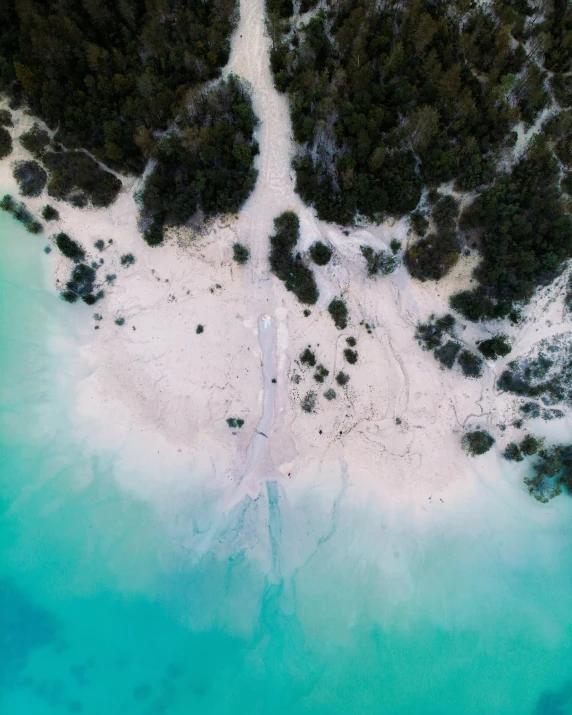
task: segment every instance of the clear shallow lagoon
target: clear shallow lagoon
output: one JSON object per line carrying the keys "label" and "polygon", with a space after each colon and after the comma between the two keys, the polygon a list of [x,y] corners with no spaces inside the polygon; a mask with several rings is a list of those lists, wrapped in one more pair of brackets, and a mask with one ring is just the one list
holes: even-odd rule
{"label": "clear shallow lagoon", "polygon": [[[494,714],[564,715],[572,712],[572,507],[563,498],[546,509],[526,500],[517,488],[518,474],[484,476],[469,505],[448,506],[422,523],[405,511],[374,504],[332,470],[316,474],[313,494],[284,494],[280,485],[271,484],[257,502],[246,502],[222,519],[216,512],[216,499],[206,500],[202,489],[190,490],[182,500],[146,501],[120,488],[128,464],[120,449],[97,452],[70,417],[74,383],[85,369],[74,353],[87,309],[64,305],[48,287],[43,238],[30,236],[6,215],[0,216],[0,714],[13,715],[69,713],[138,715],[347,714],[429,715]],[[491,457],[486,468],[497,470],[497,461]],[[251,557],[268,551],[269,559]]]}

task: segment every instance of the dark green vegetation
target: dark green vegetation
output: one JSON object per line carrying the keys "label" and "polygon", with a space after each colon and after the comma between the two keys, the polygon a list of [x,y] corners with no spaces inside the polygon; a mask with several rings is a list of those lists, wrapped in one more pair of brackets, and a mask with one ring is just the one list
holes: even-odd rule
{"label": "dark green vegetation", "polygon": [[0,202],[0,209],[8,212],[17,220],[23,224],[27,231],[34,234],[42,232],[43,228],[41,223],[37,221],[27,208],[24,203],[18,203],[9,195],[5,195]]}
{"label": "dark green vegetation", "polygon": [[337,395],[334,389],[331,388],[324,392],[324,397],[329,401],[336,399]]}
{"label": "dark green vegetation", "polygon": [[46,221],[59,220],[60,216],[58,210],[53,207],[49,205],[45,205],[42,210],[42,216]]}
{"label": "dark green vegetation", "polygon": [[544,140],[538,139],[515,167],[511,174],[502,175],[493,186],[485,190],[461,216],[461,228],[474,232],[479,236],[483,260],[475,273],[480,285],[473,291],[465,291],[452,296],[450,306],[471,321],[485,320],[508,315],[514,301],[529,300],[537,286],[548,282],[556,276],[563,261],[572,256],[572,216],[565,214],[565,206],[559,194],[559,167],[556,159]]}
{"label": "dark green vegetation", "polygon": [[346,338],[346,342],[348,345],[348,346],[352,348],[356,346],[357,342],[355,338],[351,336]]}
{"label": "dark green vegetation", "polygon": [[[572,345],[566,337],[557,337],[552,342],[542,341],[532,354],[510,363],[497,380],[497,389],[510,392],[521,397],[540,398],[545,406],[554,405],[560,403],[572,404]],[[534,403],[528,402],[521,409],[526,416],[539,416],[540,408]],[[551,419],[559,415],[543,415],[544,419]]]}
{"label": "dark green vegetation", "polygon": [[480,377],[482,373],[483,363],[482,359],[468,349],[462,349],[461,344],[457,341],[455,333],[455,320],[452,315],[448,314],[439,318],[432,315],[427,323],[418,324],[415,335],[420,346],[427,351],[432,350],[435,358],[444,368],[452,369],[456,361],[465,377],[474,378]]}
{"label": "dark green vegetation", "polygon": [[395,252],[390,253],[390,252],[383,250],[377,252],[369,246],[361,246],[360,249],[362,254],[366,261],[369,277],[379,274],[386,275],[391,273],[397,265],[397,261],[394,255]]}
{"label": "dark green vegetation", "polygon": [[559,444],[539,451],[537,461],[531,465],[532,473],[524,479],[530,494],[541,502],[545,503],[561,493],[564,487],[568,494],[572,493],[572,445],[565,445]]}
{"label": "dark green vegetation", "polygon": [[471,456],[479,456],[489,451],[495,442],[494,438],[487,432],[483,430],[475,430],[477,431],[467,432],[463,437],[461,443],[463,449]]}
{"label": "dark green vegetation", "polygon": [[317,382],[322,383],[326,380],[325,379],[329,374],[329,370],[321,364],[318,365],[315,373],[314,378]]}
{"label": "dark green vegetation", "polygon": [[12,151],[13,146],[11,136],[7,129],[0,125],[0,159],[3,159],[8,156]]}
{"label": "dark green vegetation", "polygon": [[65,233],[61,232],[55,236],[55,242],[62,254],[76,263],[79,263],[85,259],[85,251],[79,244]]}
{"label": "dark green vegetation", "polygon": [[401,243],[398,239],[394,238],[393,238],[390,243],[390,247],[392,251],[394,254],[398,253],[401,248]]}
{"label": "dark green vegetation", "polygon": [[320,241],[316,241],[311,245],[309,250],[311,258],[317,265],[322,266],[327,264],[330,260],[332,256],[332,249]]}
{"label": "dark green vegetation", "polygon": [[13,175],[19,186],[20,192],[23,196],[30,197],[36,197],[41,194],[47,182],[47,173],[38,162],[32,160],[28,161],[19,161],[14,163],[12,171]]}
{"label": "dark green vegetation", "polygon": [[241,265],[245,265],[248,261],[250,254],[249,250],[243,245],[239,243],[233,243],[233,260]]}
{"label": "dark green vegetation", "polygon": [[88,305],[94,305],[99,299],[103,298],[103,291],[99,291],[94,293],[96,277],[96,269],[83,263],[80,263],[74,267],[69,281],[67,282],[65,291],[61,293],[61,297],[68,302],[74,303],[80,298]]}
{"label": "dark green vegetation", "polygon": [[199,209],[206,216],[238,211],[254,187],[257,174],[252,163],[259,150],[253,135],[257,122],[249,95],[239,79],[232,75],[207,90],[197,90],[189,95],[187,109],[177,117],[177,129],[166,134],[157,148],[157,165],[147,180],[141,195],[144,215],[150,223],[144,235],[146,241],[153,246],[160,243],[163,236],[163,225],[184,225]]}
{"label": "dark green vegetation", "polygon": [[454,340],[448,340],[445,344],[439,347],[434,350],[434,357],[440,362],[442,366],[448,369],[452,369],[454,365],[460,350],[461,350],[461,344]]}
{"label": "dark green vegetation", "polygon": [[43,129],[36,123],[34,123],[31,128],[20,136],[20,144],[35,157],[38,159],[42,159],[45,152],[50,143],[50,137],[47,131]]}
{"label": "dark green vegetation", "polygon": [[495,360],[501,357],[504,357],[511,352],[511,346],[507,336],[503,334],[498,334],[492,338],[482,341],[477,344],[478,349],[486,359]]}
{"label": "dark green vegetation", "polygon": [[420,345],[425,350],[431,350],[441,346],[443,338],[447,334],[454,337],[455,320],[452,315],[448,314],[436,319],[434,315],[430,316],[429,322],[418,324],[415,335],[415,337]]}
{"label": "dark green vegetation", "polygon": [[303,411],[307,413],[311,413],[315,410],[317,398],[316,393],[310,390],[304,397],[301,402],[301,406]]}
{"label": "dark green vegetation", "polygon": [[[525,19],[538,11],[531,2],[498,2],[485,10],[464,0],[409,0],[372,5],[355,0],[341,0],[327,12],[322,10],[299,30],[283,20],[293,10],[288,0],[268,0],[272,30],[271,64],[278,89],[289,94],[294,134],[302,149],[295,163],[298,191],[304,200],[316,206],[320,218],[348,224],[357,212],[373,219],[387,212],[400,215],[415,210],[423,184],[436,185],[454,179],[459,189],[469,191],[490,182],[500,152],[513,141],[511,130],[520,117],[530,124],[550,99],[544,87],[545,74],[527,55],[523,45],[530,37],[541,33],[554,43],[560,73],[569,71],[570,15],[564,0],[558,0],[546,12],[546,21],[525,26]],[[548,70],[552,63],[549,52],[544,61]]]}
{"label": "dark green vegetation", "polygon": [[292,291],[302,304],[315,304],[319,294],[312,271],[303,263],[300,253],[293,254],[299,238],[299,218],[293,211],[286,211],[274,220],[275,233],[270,238],[270,252],[269,259],[271,270],[279,279],[283,281],[287,290]]}
{"label": "dark green vegetation", "polygon": [[345,303],[342,299],[336,298],[329,303],[328,310],[336,326],[340,330],[347,328],[348,316],[348,311]]}
{"label": "dark green vegetation", "polygon": [[6,126],[10,127],[13,126],[12,115],[8,110],[4,109],[0,109],[0,126],[4,127]]}
{"label": "dark green vegetation", "polygon": [[198,324],[196,330],[196,334],[202,334],[204,331],[204,326],[200,324]]}
{"label": "dark green vegetation", "polygon": [[[437,230],[406,249],[405,256],[405,262],[411,275],[421,280],[438,280],[448,272],[457,261],[460,253],[460,242],[457,230],[458,204],[450,195],[441,197],[434,206],[432,212],[432,217]],[[420,219],[415,222],[418,229],[424,234],[429,223],[425,220],[425,225]]]}
{"label": "dark green vegetation", "polygon": [[129,254],[123,254],[120,259],[120,262],[123,267],[127,267],[133,265],[135,265],[134,264],[136,260],[133,254],[131,253],[127,253]]}
{"label": "dark green vegetation", "polygon": [[348,383],[350,379],[349,375],[348,375],[342,371],[340,371],[336,376],[336,380],[337,384],[343,387],[344,386]]}
{"label": "dark green vegetation", "polygon": [[50,180],[48,184],[48,194],[52,197],[68,201],[77,206],[82,207],[89,201],[96,207],[105,207],[110,205],[116,198],[122,186],[121,181],[111,173],[102,168],[91,158],[81,151],[69,152],[48,152],[43,155],[43,160],[50,173]]}
{"label": "dark green vegetation", "polygon": [[300,357],[300,362],[309,366],[313,368],[316,364],[316,358],[314,352],[311,351],[310,348],[306,348]]}
{"label": "dark green vegetation", "polygon": [[236,4],[233,0],[208,0],[198,3],[189,3],[178,0],[119,0],[113,3],[94,0],[45,0],[41,1],[5,0],[0,5],[0,91],[6,91],[14,103],[27,103],[32,114],[42,118],[50,128],[57,129],[56,140],[69,148],[86,147],[101,161],[124,171],[139,173],[156,145],[153,132],[166,130],[183,105],[189,88],[216,78],[228,60],[230,34],[235,24]]}
{"label": "dark green vegetation", "polygon": [[477,378],[481,377],[483,368],[483,360],[477,355],[466,349],[461,351],[458,357],[458,363],[465,377],[472,378]]}
{"label": "dark green vegetation", "polygon": [[240,418],[227,418],[226,422],[230,428],[241,428],[244,424],[244,420]]}
{"label": "dark green vegetation", "polygon": [[344,357],[347,362],[352,365],[356,363],[358,358],[358,352],[349,348],[344,349]]}

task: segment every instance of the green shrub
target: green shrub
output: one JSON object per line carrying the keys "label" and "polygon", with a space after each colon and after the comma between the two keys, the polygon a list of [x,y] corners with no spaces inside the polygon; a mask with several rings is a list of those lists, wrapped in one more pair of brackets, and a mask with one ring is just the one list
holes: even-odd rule
{"label": "green shrub", "polygon": [[519,446],[520,450],[522,454],[528,456],[532,456],[538,453],[543,446],[544,440],[533,436],[529,434],[523,438]]}
{"label": "green shrub", "polygon": [[58,248],[62,253],[63,255],[77,263],[84,260],[86,255],[84,250],[76,241],[72,239],[65,233],[61,232],[55,236],[55,242]]}
{"label": "green shrub", "polygon": [[491,338],[477,343],[478,350],[483,354],[486,359],[495,360],[500,357],[504,357],[511,352],[511,347],[508,338],[505,334],[499,334]]}
{"label": "green shrub", "polygon": [[429,222],[423,213],[416,211],[410,214],[410,224],[412,229],[418,236],[423,237],[425,234],[429,226]]}
{"label": "green shrub", "polygon": [[11,154],[13,146],[11,136],[7,129],[0,125],[0,159],[3,159]]}
{"label": "green shrub", "polygon": [[346,338],[346,343],[347,343],[349,347],[355,347],[357,343],[356,339],[353,337],[351,336]]}
{"label": "green shrub", "polygon": [[292,291],[303,304],[316,304],[319,294],[313,274],[303,263],[300,254],[292,255],[299,237],[299,218],[294,212],[286,211],[274,220],[275,232],[270,238],[271,247],[269,260],[272,272],[284,283],[287,290]]}
{"label": "green shrub", "polygon": [[4,109],[0,109],[0,126],[9,126],[9,127],[13,126],[12,115],[8,110]]}
{"label": "green shrub", "polygon": [[519,447],[515,442],[510,442],[503,453],[503,457],[509,461],[519,462],[523,461],[524,458]]}
{"label": "green shrub", "polygon": [[315,392],[309,391],[304,397],[301,402],[302,410],[307,413],[310,413],[314,411],[316,404],[316,397],[317,397]]}
{"label": "green shrub", "polygon": [[48,185],[48,194],[52,197],[68,201],[82,207],[88,200],[96,207],[106,207],[113,203],[122,187],[121,181],[109,172],[103,169],[92,159],[83,152],[73,151],[69,152],[46,152],[42,158],[51,173]]}
{"label": "green shrub", "polygon": [[348,316],[348,311],[345,303],[342,299],[335,298],[330,303],[328,307],[328,311],[332,317],[336,326],[340,330],[347,328]]}
{"label": "green shrub", "polygon": [[401,248],[401,243],[398,239],[394,238],[393,238],[390,243],[390,247],[392,251],[394,254],[398,253]]}
{"label": "green shrub", "polygon": [[239,264],[242,265],[246,264],[248,261],[250,253],[248,249],[243,245],[239,243],[233,243],[233,260]]}
{"label": "green shrub", "polygon": [[472,322],[484,321],[500,317],[504,317],[506,313],[502,305],[495,304],[490,298],[486,297],[478,290],[473,291],[465,290],[451,296],[449,300],[450,307]]}
{"label": "green shrub", "polygon": [[419,323],[416,328],[415,337],[424,350],[432,350],[440,346],[442,342],[444,334],[448,334],[454,336],[455,319],[452,315],[448,314],[436,319],[433,314],[428,323]]}
{"label": "green shrub", "polygon": [[462,346],[457,341],[450,340],[442,346],[435,349],[434,356],[442,365],[448,369],[452,369],[458,354]]}
{"label": "green shrub", "polygon": [[337,384],[343,387],[344,386],[348,383],[350,379],[349,375],[348,375],[342,371],[340,371],[336,376],[336,380]]}
{"label": "green shrub", "polygon": [[344,350],[344,357],[347,362],[352,365],[356,363],[358,358],[358,353],[355,351],[351,349],[348,348]]}
{"label": "green shrub", "polygon": [[393,271],[397,264],[395,257],[389,252],[382,250],[377,252],[369,246],[360,246],[361,252],[366,261],[369,276],[378,275],[376,274],[388,275]]}
{"label": "green shrub", "polygon": [[204,331],[204,326],[200,324],[196,326],[196,334],[202,334]]}
{"label": "green shrub", "polygon": [[465,349],[459,355],[458,362],[464,375],[470,378],[479,378],[482,374],[483,366],[483,362],[481,358],[475,354]]}
{"label": "green shrub", "polygon": [[332,256],[332,249],[320,241],[316,241],[311,245],[309,250],[311,258],[317,265],[322,266],[327,264],[330,260]]}
{"label": "green shrub", "polygon": [[329,370],[324,366],[321,364],[317,366],[316,374],[315,372],[314,377],[314,378],[317,382],[322,383],[323,383],[325,379],[329,374]]}
{"label": "green shrub", "polygon": [[336,393],[334,389],[331,388],[324,392],[324,397],[329,401],[336,399]]}
{"label": "green shrub", "polygon": [[34,123],[31,128],[20,136],[20,142],[22,146],[34,156],[40,160],[50,143],[50,138],[48,132],[40,128],[38,124]]}
{"label": "green shrub", "polygon": [[43,228],[41,223],[37,221],[27,208],[24,203],[18,203],[9,195],[5,195],[0,202],[0,209],[8,212],[18,221],[23,224],[28,232],[35,234],[42,232]]}
{"label": "green shrub", "polygon": [[572,446],[559,444],[540,451],[538,460],[531,465],[532,474],[524,479],[530,494],[540,501],[545,503],[559,494],[564,487],[570,495],[572,491]]}
{"label": "green shrub", "polygon": [[[74,302],[80,297],[87,305],[93,305],[100,297],[104,297],[102,293],[95,295],[93,293],[95,285],[96,273],[95,269],[83,263],[80,263],[73,268],[70,279],[66,285],[66,291],[62,292],[62,297],[69,302]],[[70,298],[72,293],[75,297],[72,301]]]}
{"label": "green shrub", "polygon": [[18,161],[13,164],[12,173],[19,186],[20,192],[23,196],[30,197],[36,197],[40,195],[45,187],[48,177],[46,171],[35,161]]}
{"label": "green shrub", "polygon": [[421,281],[432,280],[438,280],[448,273],[458,260],[460,249],[459,239],[455,231],[447,228],[441,230],[436,234],[430,234],[427,238],[423,238],[413,245],[408,246],[404,256],[405,263],[410,274]]}
{"label": "green shrub", "polygon": [[122,255],[120,261],[121,265],[125,267],[133,265],[136,261],[135,256],[131,253],[126,254]]}
{"label": "green shrub", "polygon": [[314,353],[308,348],[306,348],[300,357],[300,361],[302,364],[306,364],[311,367],[314,367],[316,364],[316,358]]}
{"label": "green shrub", "polygon": [[46,221],[59,220],[60,216],[58,211],[50,205],[45,205],[42,210],[42,216]]}
{"label": "green shrub", "polygon": [[477,430],[475,431],[465,433],[461,441],[462,447],[470,456],[479,456],[489,451],[495,442],[494,438],[487,432],[482,430]]}

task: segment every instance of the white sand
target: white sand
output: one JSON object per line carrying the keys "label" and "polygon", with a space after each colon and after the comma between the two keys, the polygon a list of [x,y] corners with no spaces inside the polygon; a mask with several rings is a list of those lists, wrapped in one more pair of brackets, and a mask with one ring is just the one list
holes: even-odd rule
{"label": "white sand", "polygon": [[[465,380],[457,370],[446,371],[414,341],[415,325],[432,313],[446,313],[448,295],[470,284],[475,257],[462,258],[451,274],[438,284],[413,281],[402,265],[391,277],[368,279],[359,246],[387,247],[394,236],[407,245],[406,221],[351,231],[348,237],[337,227],[320,222],[295,193],[291,159],[292,145],[287,102],[272,86],[263,21],[263,0],[241,0],[241,16],[227,70],[249,81],[260,126],[259,178],[255,190],[238,217],[221,219],[197,236],[187,229],[174,230],[165,246],[150,249],[138,234],[133,180],[124,180],[124,190],[110,210],[78,210],[58,202],[61,219],[52,229],[66,231],[105,263],[99,274],[116,273],[114,286],[105,287],[105,299],[93,307],[69,306],[70,317],[80,334],[87,375],[77,384],[77,419],[85,422],[89,439],[110,446],[122,446],[143,463],[159,452],[157,459],[178,458],[189,474],[209,475],[208,488],[219,490],[228,509],[248,493],[254,499],[263,480],[283,480],[295,502],[297,479],[307,487],[321,469],[330,470],[336,485],[365,485],[387,504],[406,504],[416,513],[426,513],[430,505],[454,502],[470,492],[486,470],[497,473],[495,452],[473,461],[460,450],[460,437],[466,427],[487,427],[503,446],[511,430],[503,434],[497,425],[511,420],[513,398],[495,393],[494,381],[505,363],[546,335],[563,331],[562,303],[545,292],[526,311],[527,319],[519,329],[503,326],[516,342],[516,350],[503,362],[487,365],[482,381]],[[328,267],[314,267],[321,297],[307,319],[300,304],[268,270],[268,240],[274,217],[288,208],[300,214],[302,247],[305,251],[316,238],[330,242],[336,251]],[[314,382],[313,371],[297,364],[301,353],[309,344],[330,373],[323,385]],[[351,318],[346,331],[338,332],[326,310],[332,297],[343,295]],[[0,186],[17,195],[8,162],[26,155],[16,140],[14,154],[0,165]],[[249,247],[252,257],[245,269],[232,262],[232,243],[238,240]],[[470,346],[487,334],[488,328],[460,326],[459,337]],[[352,367],[342,358],[348,335],[357,338],[358,363]],[[318,394],[317,410],[312,414],[303,413],[299,401],[311,390]],[[64,282],[71,266],[64,259],[52,259],[56,279]],[[340,369],[351,375],[347,388],[339,388],[333,378]],[[130,251],[136,257],[135,266],[121,268],[120,256]],[[129,485],[143,494],[161,487],[135,481]],[[31,123],[19,111],[15,138]],[[92,248],[94,240],[114,240],[101,254]],[[245,419],[242,429],[230,429],[225,420],[230,417]],[[36,212],[47,202],[45,196],[27,202]],[[335,388],[338,398],[329,402],[322,395],[326,389]],[[520,475],[515,473],[511,489],[522,490]],[[269,332],[259,336],[261,316]],[[92,313],[101,313],[103,321],[92,321]],[[205,325],[203,334],[196,334],[197,324]],[[113,322],[119,317],[126,319],[122,327]],[[261,344],[265,347],[264,373]]]}

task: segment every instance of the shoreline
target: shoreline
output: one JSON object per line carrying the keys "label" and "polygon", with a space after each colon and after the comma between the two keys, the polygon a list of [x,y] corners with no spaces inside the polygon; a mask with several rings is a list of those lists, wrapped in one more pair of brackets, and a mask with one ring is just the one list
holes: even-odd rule
{"label": "shoreline", "polygon": [[[389,278],[367,278],[360,245],[387,249],[393,237],[407,244],[407,224],[404,219],[351,230],[348,235],[336,226],[320,222],[295,194],[290,159],[292,143],[286,98],[274,89],[267,57],[269,40],[264,29],[262,0],[243,3],[225,75],[232,72],[250,83],[259,124],[258,182],[238,217],[217,219],[199,234],[184,228],[172,229],[164,246],[148,247],[137,230],[137,207],[132,195],[139,182],[126,179],[116,202],[109,209],[83,210],[55,201],[62,218],[52,225],[77,239],[94,256],[106,260],[102,271],[118,275],[102,302],[91,308],[77,305],[69,308],[83,323],[79,353],[89,372],[77,385],[76,418],[91,427],[103,444],[117,445],[131,440],[149,442],[151,437],[193,460],[211,464],[221,488],[235,490],[248,462],[248,448],[262,415],[263,390],[258,320],[267,314],[276,324],[276,358],[275,420],[268,441],[268,467],[248,482],[251,499],[267,479],[293,481],[313,463],[346,464],[350,480],[372,486],[384,499],[407,500],[419,510],[431,496],[469,491],[482,460],[472,463],[459,446],[463,427],[489,427],[496,438],[517,397],[494,393],[494,382],[505,364],[543,337],[570,328],[546,287],[525,310],[526,319],[520,328],[494,323],[517,339],[509,358],[486,364],[482,380],[468,380],[455,371],[444,371],[414,340],[415,325],[430,315],[448,312],[447,296],[469,285],[476,256],[462,257],[451,273],[438,283],[413,281],[402,264]],[[309,316],[268,269],[267,257],[273,218],[288,208],[300,215],[302,251],[318,238],[334,247],[334,258],[325,268],[313,267],[321,296]],[[350,313],[349,329],[339,332],[325,309],[331,300],[343,294]],[[323,385],[297,359],[308,344],[330,372]],[[0,186],[18,197],[9,163],[28,154],[15,142],[13,154],[0,163]],[[244,269],[231,261],[232,244],[236,239],[250,247],[252,257]],[[458,334],[469,346],[487,335],[488,327],[468,324]],[[56,281],[65,282],[71,263],[53,254],[48,260]],[[351,367],[342,360],[346,337],[357,338],[358,363]],[[307,392],[316,392],[319,407],[313,415],[304,413],[299,404]],[[333,377],[342,368],[351,375],[347,388],[337,389]],[[15,137],[33,121],[18,110]],[[245,420],[234,435],[225,422],[229,416]],[[25,200],[36,215],[47,197]],[[131,251],[136,264],[123,268],[120,255]],[[328,403],[321,395],[329,388],[336,388],[338,398]],[[103,238],[107,247],[100,255],[91,248],[95,240]],[[104,318],[96,324],[89,316],[95,312]],[[195,333],[198,324],[206,326],[203,334]],[[113,322],[120,317],[126,321],[121,328]]]}

